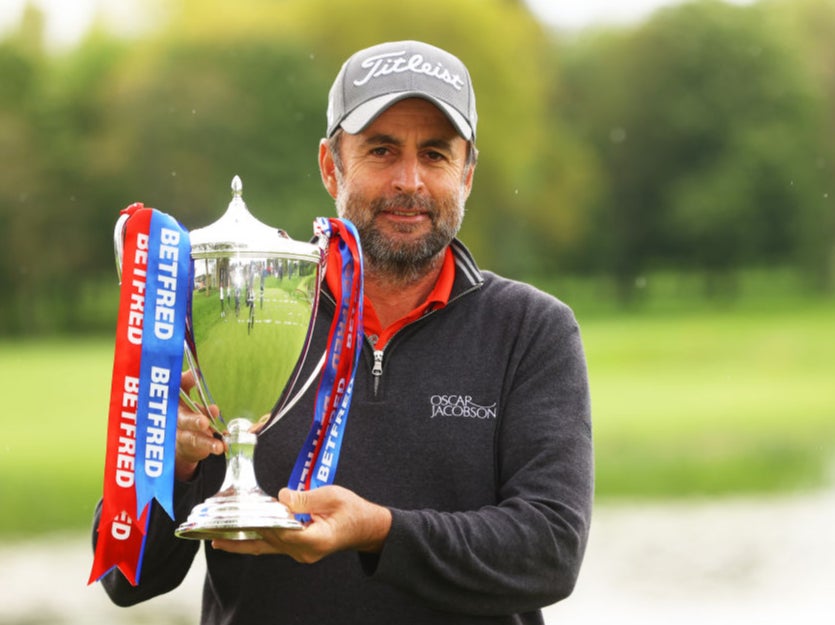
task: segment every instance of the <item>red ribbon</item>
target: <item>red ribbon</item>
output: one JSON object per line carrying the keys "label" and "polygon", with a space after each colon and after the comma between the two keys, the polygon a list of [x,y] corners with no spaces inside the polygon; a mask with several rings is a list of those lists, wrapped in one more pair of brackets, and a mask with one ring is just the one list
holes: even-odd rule
{"label": "red ribbon", "polygon": [[139,202],[123,210],[122,214],[130,215],[125,230],[119,312],[117,323],[113,373],[111,386],[102,506],[93,565],[88,584],[98,580],[116,565],[133,586],[138,584],[150,505],[139,513],[136,509],[134,470],[136,458],[136,411],[139,385],[145,286],[148,257],[148,235],[152,211]]}

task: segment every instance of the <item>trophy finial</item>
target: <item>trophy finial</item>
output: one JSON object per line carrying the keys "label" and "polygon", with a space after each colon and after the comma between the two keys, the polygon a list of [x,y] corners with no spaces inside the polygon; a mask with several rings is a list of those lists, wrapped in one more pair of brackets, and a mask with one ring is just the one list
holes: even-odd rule
{"label": "trophy finial", "polygon": [[242,189],[243,187],[241,178],[237,175],[235,175],[232,181],[231,186],[232,192],[234,197],[238,198],[242,196]]}

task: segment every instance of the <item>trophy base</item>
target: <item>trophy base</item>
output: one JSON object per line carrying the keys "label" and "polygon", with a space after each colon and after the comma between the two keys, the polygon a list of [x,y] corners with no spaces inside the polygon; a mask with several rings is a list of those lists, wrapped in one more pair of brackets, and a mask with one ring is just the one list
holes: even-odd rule
{"label": "trophy base", "polygon": [[224,438],[227,445],[227,461],[226,475],[220,491],[192,509],[186,521],[175,530],[175,535],[185,539],[204,540],[209,539],[250,540],[263,538],[258,530],[275,529],[302,529],[303,525],[287,508],[275,498],[268,495],[258,486],[254,471],[253,460],[257,437],[253,431],[251,422],[244,418],[237,418],[228,423],[228,433]]}
{"label": "trophy base", "polygon": [[244,494],[238,493],[227,494],[219,493],[193,508],[187,520],[175,530],[175,535],[180,538],[199,540],[225,539],[230,540],[250,540],[263,538],[258,530],[269,529],[302,529],[303,525],[276,499],[259,491]]}

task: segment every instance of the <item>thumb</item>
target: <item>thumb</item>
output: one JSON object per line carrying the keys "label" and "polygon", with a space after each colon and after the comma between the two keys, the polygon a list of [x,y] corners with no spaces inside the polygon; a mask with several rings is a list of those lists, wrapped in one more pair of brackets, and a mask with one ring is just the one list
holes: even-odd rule
{"label": "thumb", "polygon": [[279,491],[278,500],[287,507],[292,513],[306,513],[310,511],[310,491],[293,490],[289,488],[285,487]]}

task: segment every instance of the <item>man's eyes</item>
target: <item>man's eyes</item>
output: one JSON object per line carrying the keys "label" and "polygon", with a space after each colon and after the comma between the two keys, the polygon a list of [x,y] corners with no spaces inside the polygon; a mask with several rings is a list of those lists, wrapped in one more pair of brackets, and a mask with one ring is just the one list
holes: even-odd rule
{"label": "man's eyes", "polygon": [[[431,162],[441,162],[449,159],[446,154],[440,151],[434,150],[427,150],[422,152],[421,153],[421,157]],[[391,156],[395,152],[390,146],[378,146],[369,149],[369,155],[379,158]]]}

